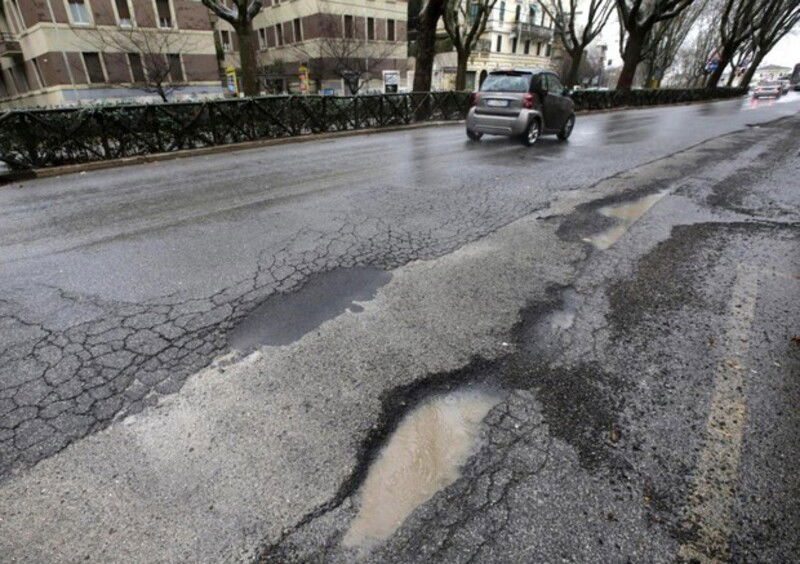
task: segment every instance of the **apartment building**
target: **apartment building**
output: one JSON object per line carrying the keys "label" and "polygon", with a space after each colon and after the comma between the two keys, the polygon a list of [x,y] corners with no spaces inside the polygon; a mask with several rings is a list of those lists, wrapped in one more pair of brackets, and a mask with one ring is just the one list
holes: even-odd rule
{"label": "apartment building", "polygon": [[[497,69],[520,68],[548,68],[557,70],[561,62],[562,53],[554,42],[553,22],[544,11],[539,2],[520,0],[501,0],[496,3],[487,23],[486,30],[479,40],[468,62],[466,89],[476,90],[490,71]],[[435,90],[447,90],[455,88],[456,58],[455,52],[437,54],[435,61],[433,83]]]}
{"label": "apartment building", "polygon": [[0,0],[0,108],[73,105],[85,103],[160,99],[151,86],[159,67],[167,67],[159,78],[171,99],[219,96],[222,92],[210,12],[197,0]]}
{"label": "apartment building", "polygon": [[[266,0],[263,9],[254,20],[254,28],[258,38],[260,75],[262,86],[266,93],[319,93],[340,95],[349,94],[348,79],[358,81],[359,93],[382,91],[384,87],[384,71],[400,74],[400,89],[405,88],[408,65],[407,48],[407,9],[405,0]],[[216,25],[219,42],[225,55],[224,66],[239,67],[239,48],[235,32],[228,23],[220,20]]]}

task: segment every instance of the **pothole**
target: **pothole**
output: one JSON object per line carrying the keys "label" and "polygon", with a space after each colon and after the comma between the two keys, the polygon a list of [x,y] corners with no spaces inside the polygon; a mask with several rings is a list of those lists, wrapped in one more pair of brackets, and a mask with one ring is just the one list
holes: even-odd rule
{"label": "pothole", "polygon": [[272,296],[243,319],[228,335],[230,346],[241,353],[247,354],[265,345],[277,346],[290,344],[320,326],[324,322],[348,310],[354,313],[363,312],[363,307],[357,303],[373,299],[378,289],[392,280],[389,272],[373,267],[338,268],[315,276],[296,292]]}
{"label": "pothole", "polygon": [[629,230],[631,226],[668,193],[666,189],[623,204],[605,206],[596,211],[606,217],[619,220],[614,226],[597,234],[582,239],[592,244],[599,249],[606,250],[614,244]]}
{"label": "pothole", "polygon": [[343,540],[345,547],[369,548],[392,535],[414,509],[432,497],[435,493],[453,483],[460,475],[460,469],[479,442],[481,423],[490,410],[501,400],[500,394],[474,389],[458,391],[433,397],[417,407],[403,419],[378,457],[371,465],[359,492],[360,508]]}

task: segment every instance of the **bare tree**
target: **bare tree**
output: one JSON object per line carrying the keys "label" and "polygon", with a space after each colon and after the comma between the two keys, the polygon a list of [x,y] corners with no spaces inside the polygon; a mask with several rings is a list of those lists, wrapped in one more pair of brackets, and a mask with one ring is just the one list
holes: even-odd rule
{"label": "bare tree", "polygon": [[438,23],[444,12],[447,0],[423,0],[419,13],[415,17],[416,22],[415,61],[414,79],[413,90],[417,92],[429,92],[431,88],[433,65],[436,47],[436,34]]}
{"label": "bare tree", "polygon": [[356,37],[355,23],[350,30],[340,28],[340,19],[334,16],[323,18],[320,25],[321,37],[311,43],[292,46],[294,50],[311,65],[310,69],[318,79],[333,75],[343,79],[352,96],[358,94],[364,84],[385,67],[385,63],[393,58],[399,45],[394,41],[370,39],[366,37]]}
{"label": "bare tree", "polygon": [[658,23],[676,17],[696,0],[616,0],[616,5],[619,17],[621,28],[626,34],[622,53],[623,65],[617,84],[617,89],[630,89],[633,83],[637,67],[642,60],[642,51],[653,28]]}
{"label": "bare tree", "polygon": [[258,95],[260,90],[258,77],[257,40],[252,23],[254,18],[262,10],[263,0],[229,0],[230,8],[224,0],[201,0],[203,4],[217,16],[232,25],[238,37],[241,63],[243,92],[248,96]]}
{"label": "bare tree", "polygon": [[466,74],[468,60],[475,46],[486,28],[487,22],[497,0],[447,0],[444,10],[443,17],[444,26],[452,42],[457,54],[456,90],[464,90],[466,86]]}
{"label": "bare tree", "polygon": [[642,58],[644,65],[644,79],[643,86],[650,87],[660,82],[666,72],[672,65],[682,44],[686,41],[686,37],[699,16],[708,4],[708,0],[699,0],[677,16],[671,19],[658,22],[648,36],[642,49]]}
{"label": "bare tree", "polygon": [[162,101],[167,102],[169,94],[186,83],[180,63],[179,54],[192,50],[198,41],[192,34],[183,34],[173,31],[143,27],[113,28],[97,27],[92,29],[81,29],[81,38],[88,41],[98,52],[102,52],[106,58],[116,56],[127,57],[132,71],[133,87],[145,92],[158,94]]}
{"label": "bare tree", "polygon": [[751,40],[750,50],[752,57],[749,65],[740,82],[740,86],[745,87],[749,85],[758,67],[764,58],[781,39],[793,30],[800,21],[800,0],[764,0],[759,11],[759,25]]}
{"label": "bare tree", "polygon": [[719,22],[720,44],[715,52],[716,66],[711,72],[706,83],[708,88],[716,88],[723,73],[741,47],[750,39],[759,25],[758,11],[762,0],[723,0]]}
{"label": "bare tree", "polygon": [[576,83],[587,46],[598,36],[605,26],[615,6],[615,0],[589,0],[585,17],[579,7],[584,3],[577,0],[543,0],[541,5],[546,14],[554,21],[555,33],[559,39],[571,62],[565,78],[565,85],[570,88]]}

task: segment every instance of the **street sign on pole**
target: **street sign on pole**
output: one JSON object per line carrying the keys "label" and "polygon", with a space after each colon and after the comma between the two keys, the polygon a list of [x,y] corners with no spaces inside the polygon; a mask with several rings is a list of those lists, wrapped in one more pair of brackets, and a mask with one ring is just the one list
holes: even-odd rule
{"label": "street sign on pole", "polygon": [[399,88],[400,74],[398,70],[383,70],[384,93],[397,93]]}

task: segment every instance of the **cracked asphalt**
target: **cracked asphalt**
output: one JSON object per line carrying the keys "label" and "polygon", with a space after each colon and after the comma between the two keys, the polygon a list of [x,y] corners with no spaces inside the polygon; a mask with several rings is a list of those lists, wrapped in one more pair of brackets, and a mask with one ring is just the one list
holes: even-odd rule
{"label": "cracked asphalt", "polygon": [[[12,561],[217,561],[221,560],[413,562],[791,560],[799,551],[798,404],[800,285],[799,95],[773,103],[742,100],[581,116],[569,144],[546,139],[530,150],[501,138],[470,144],[458,125],[266,148],[32,181],[0,189],[0,549]],[[481,443],[456,482],[414,512],[390,540],[369,552],[354,552],[339,543],[358,506],[358,488],[374,456],[408,408],[436,393],[471,385],[503,389],[505,399],[487,416]],[[585,241],[617,223],[601,210],[664,191],[665,195],[606,251]],[[288,337],[247,356],[233,347],[234,337],[275,319]],[[307,319],[291,318],[295,302]]]}

